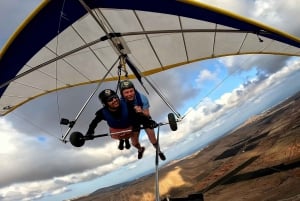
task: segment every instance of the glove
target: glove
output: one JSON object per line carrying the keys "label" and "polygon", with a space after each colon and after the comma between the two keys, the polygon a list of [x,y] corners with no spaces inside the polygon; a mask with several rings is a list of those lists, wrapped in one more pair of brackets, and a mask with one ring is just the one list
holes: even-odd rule
{"label": "glove", "polygon": [[87,132],[85,136],[86,139],[89,140],[93,140],[94,138],[94,132]]}
{"label": "glove", "polygon": [[149,119],[147,123],[147,127],[153,129],[157,127],[158,125],[154,120],[150,119]]}

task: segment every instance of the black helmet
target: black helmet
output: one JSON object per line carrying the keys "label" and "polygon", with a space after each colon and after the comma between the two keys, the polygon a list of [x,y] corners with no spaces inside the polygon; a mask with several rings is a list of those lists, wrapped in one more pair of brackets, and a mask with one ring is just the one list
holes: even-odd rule
{"label": "black helmet", "polygon": [[132,82],[128,80],[123,80],[125,81],[121,81],[119,85],[121,96],[122,94],[122,92],[124,89],[135,88],[133,83]]}
{"label": "black helmet", "polygon": [[110,89],[106,89],[104,90],[99,94],[99,98],[102,103],[102,104],[106,105],[106,104],[110,98],[114,97],[118,98],[118,96],[116,92]]}

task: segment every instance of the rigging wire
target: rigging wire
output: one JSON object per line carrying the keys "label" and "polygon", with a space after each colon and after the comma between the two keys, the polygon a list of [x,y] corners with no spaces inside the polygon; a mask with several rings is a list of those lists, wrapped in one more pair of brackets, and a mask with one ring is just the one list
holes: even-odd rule
{"label": "rigging wire", "polygon": [[128,79],[128,71],[126,69],[126,64],[125,57],[124,55],[120,55],[119,58],[118,74],[118,80],[116,88],[116,90],[114,91],[118,92],[119,87],[121,79],[122,73],[123,72],[125,73],[124,77],[126,78],[124,79]]}
{"label": "rigging wire", "polygon": [[10,114],[24,121],[28,124],[34,127],[46,134],[59,140],[59,136],[58,138],[55,134],[49,132],[49,131],[46,130],[42,127],[38,125],[32,121],[31,122],[30,118],[26,117],[19,111],[18,113],[17,111],[13,113]]}
{"label": "rigging wire", "polygon": [[[200,98],[200,102],[199,102],[192,107],[193,108],[195,108],[200,105],[201,101],[202,103],[204,99],[208,97],[217,89],[228,79],[239,70],[240,70],[240,67],[237,68],[237,69],[230,73],[225,77],[218,83],[209,91],[208,92],[201,100]],[[189,110],[182,116],[182,120],[183,119],[193,110]],[[244,59],[242,63],[241,61],[242,64],[247,62],[246,61],[250,58],[248,57]]]}
{"label": "rigging wire", "polygon": [[[104,32],[106,36],[112,43],[117,50],[119,56],[125,56],[128,64],[129,65],[133,65],[130,60],[129,61],[127,56],[128,55],[124,55],[124,54],[120,48],[119,42],[114,40],[112,40],[112,38],[109,33],[99,15],[95,14],[83,0],[78,0],[87,11],[95,20],[96,22],[99,26]],[[180,118],[180,115],[174,108],[165,98],[155,86],[144,76],[144,78],[154,90],[174,113],[175,113],[178,118]],[[140,73],[137,68],[135,68],[138,72],[139,75]],[[144,85],[141,82],[142,86]],[[129,62],[131,63],[129,64],[128,62]],[[145,88],[144,89],[147,91]],[[105,21],[105,18],[104,19]]]}
{"label": "rigging wire", "polygon": [[[55,82],[56,89],[55,91],[56,95],[56,99],[57,111],[58,119],[61,119],[60,105],[59,102],[59,95],[57,90],[58,88],[58,60],[56,60],[55,63],[55,78],[56,84]],[[58,25],[56,41],[55,54],[58,55],[58,50],[59,36],[61,24],[63,18],[65,19],[63,11],[64,11],[65,1],[66,0],[64,0],[62,4],[59,20]],[[61,125],[60,126],[60,130],[61,134],[63,133],[63,129]]]}
{"label": "rigging wire", "polygon": [[174,113],[175,114],[177,118],[182,119],[181,116],[174,108],[163,96],[160,92],[150,81],[147,77],[144,77],[144,78],[148,83],[161,98],[165,103]]}
{"label": "rigging wire", "polygon": [[[172,108],[176,108],[175,107],[167,97],[163,91],[159,88],[157,83],[155,81],[151,76],[146,76],[150,79],[149,80],[159,93],[161,95],[160,97],[167,102],[168,102],[168,103]],[[179,114],[178,118],[180,117],[181,120],[180,114],[177,112],[175,113]]]}
{"label": "rigging wire", "polygon": [[114,67],[118,61],[120,59],[118,58],[110,68],[99,82],[97,86],[96,87],[93,92],[86,101],[80,110],[77,114],[74,120],[70,125],[68,129],[62,137],[61,141],[66,142],[66,140],[65,140],[71,130],[73,126],[76,122],[86,107],[88,103],[89,103],[91,99],[98,90],[108,75]]}
{"label": "rigging wire", "polygon": [[[90,47],[89,48],[93,53],[99,61],[105,68],[107,71],[107,72],[99,83],[94,91],[89,97],[81,109],[78,113],[74,121],[70,122],[69,127],[65,134],[63,136],[63,129],[61,125],[60,123],[60,125],[62,138],[61,140],[65,142],[67,141],[65,140],[69,133],[71,129],[83,111],[89,102],[96,92],[100,87],[102,83],[107,76],[115,65],[118,60],[114,63],[110,69],[107,69],[100,59]],[[65,0],[64,0],[60,14],[59,22],[58,27],[56,42],[56,56],[58,52],[58,41],[59,37],[60,29],[62,18],[66,19],[65,18],[63,11],[64,9]],[[56,90],[57,104],[58,118],[62,120],[61,115],[60,108],[58,91]],[[103,30],[106,34],[107,32],[107,30],[106,30],[104,25],[101,24],[101,20],[100,22],[97,21],[99,25]],[[55,61],[56,71],[56,78],[58,77],[58,60]],[[56,79],[56,89],[58,88],[58,79]],[[88,10],[88,7],[86,8],[84,3],[82,3],[87,10]],[[93,14],[92,11],[91,14]]]}
{"label": "rigging wire", "polygon": [[[176,114],[176,116],[178,119],[178,121],[181,121],[182,117],[181,116],[174,108],[175,108],[173,104],[171,104],[171,102],[163,92],[163,91],[159,89],[158,85],[150,75],[146,77],[144,75],[143,77],[158,95],[171,110],[172,111]],[[140,66],[142,66],[138,61],[136,62],[139,63]],[[146,78],[149,77],[149,79]],[[145,90],[145,87],[144,88]]]}
{"label": "rigging wire", "polygon": [[[114,40],[113,39],[111,35],[109,33],[109,29],[108,31],[104,24],[102,20],[98,18],[100,17],[94,13],[91,9],[83,0],[79,0],[79,1],[81,4],[86,10],[93,18],[95,21],[99,26],[105,34],[106,36],[112,43],[118,52],[119,55],[122,55],[123,54],[121,48],[120,50],[119,41],[118,42]],[[112,33],[114,33],[113,31]]]}
{"label": "rigging wire", "polygon": [[[118,42],[114,41],[110,36],[108,31],[105,26],[103,22],[97,14],[95,14],[83,0],[79,0],[79,1],[82,5],[95,20],[96,22],[101,28],[105,33],[117,50],[119,54],[119,56],[124,56],[128,65],[133,65],[133,64],[126,55],[124,55],[118,44]],[[158,94],[171,110],[175,113],[178,118],[180,118],[180,115],[166,100],[153,84],[144,76],[144,78],[154,90]],[[141,75],[141,74],[136,67],[134,68],[139,72],[137,73]],[[147,93],[147,91],[143,84],[140,82],[146,91]]]}
{"label": "rigging wire", "polygon": [[[143,76],[143,77],[152,88],[161,98],[164,102],[171,110],[176,116],[179,120],[181,119],[180,114],[174,109],[176,108],[173,108],[171,104],[165,99],[164,98],[160,92],[152,83],[147,77],[148,76]],[[129,58],[130,57],[126,57],[126,61],[127,63],[131,68],[131,70],[135,70],[138,75],[140,75],[142,74],[141,73],[139,69],[133,64]],[[141,76],[140,77],[140,78],[137,79],[140,81],[140,82],[142,86],[146,90],[147,94],[149,94],[146,89],[145,87],[140,80],[141,79]]]}

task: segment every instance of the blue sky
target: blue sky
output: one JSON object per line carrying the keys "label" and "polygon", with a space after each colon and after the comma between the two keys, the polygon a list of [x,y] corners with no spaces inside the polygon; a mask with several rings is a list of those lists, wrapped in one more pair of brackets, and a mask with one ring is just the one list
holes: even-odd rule
{"label": "blue sky", "polygon": [[[2,171],[0,185],[0,200],[8,201],[17,200],[29,200],[54,201],[73,198],[87,194],[99,188],[139,177],[147,173],[154,172],[154,150],[144,133],[141,137],[141,142],[147,147],[143,160],[136,160],[136,151],[132,149],[121,151],[117,150],[117,142],[108,138],[103,138],[87,142],[85,146],[78,149],[57,140],[62,130],[57,124],[57,112],[53,110],[48,110],[44,108],[57,108],[55,94],[50,94],[28,103],[18,110],[0,119],[0,159],[5,162],[2,166]],[[300,60],[296,57],[289,57],[258,55],[249,56],[234,56],[210,60],[191,64],[151,76],[155,83],[164,86],[162,90],[182,115],[187,114],[183,121],[178,124],[178,131],[172,132],[166,126],[161,129],[161,146],[167,157],[167,161],[160,163],[161,166],[199,150],[215,139],[222,136],[225,132],[242,123],[250,117],[263,111],[293,94],[300,89]],[[299,3],[295,0],[258,0],[254,1],[242,0],[236,0],[220,1],[206,1],[239,14],[259,21],[299,37],[298,24],[295,19],[299,10]],[[18,0],[0,2],[0,16],[1,32],[0,45],[3,46],[8,38],[14,31],[24,18],[40,1],[34,0],[23,1]],[[67,91],[59,92],[62,110],[71,111],[70,116],[76,114],[75,108],[80,108],[95,86],[81,86]],[[153,92],[149,95],[152,116],[158,121],[166,121],[166,107],[162,102]],[[88,106],[81,118],[78,127],[74,128],[84,132],[100,104],[96,96]],[[107,83],[103,87],[114,87],[116,83]],[[106,132],[104,125],[96,131],[100,132]],[[73,98],[71,105],[69,97],[79,97],[83,99]],[[179,154],[173,150],[182,150]],[[168,79],[172,74],[172,80]]]}

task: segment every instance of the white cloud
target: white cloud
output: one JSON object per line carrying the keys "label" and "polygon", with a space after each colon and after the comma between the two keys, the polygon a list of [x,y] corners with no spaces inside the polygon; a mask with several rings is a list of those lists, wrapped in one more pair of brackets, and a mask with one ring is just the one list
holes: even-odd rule
{"label": "white cloud", "polygon": [[[58,193],[72,191],[66,186],[73,184],[92,179],[113,171],[128,164],[136,161],[136,150],[132,149],[131,152],[121,152],[116,149],[117,143],[113,140],[104,144],[98,141],[100,147],[90,147],[87,143],[86,147],[78,149],[73,148],[61,149],[63,154],[46,154],[40,147],[36,149],[28,147],[37,143],[33,138],[26,139],[23,135],[15,131],[5,120],[1,119],[1,134],[4,134],[6,143],[13,145],[17,138],[23,138],[18,143],[18,151],[21,147],[27,153],[22,155],[22,159],[17,157],[19,152],[14,149],[13,152],[5,152],[6,160],[10,160],[7,164],[14,164],[18,168],[9,169],[4,167],[3,172],[15,172],[22,171],[21,167],[25,163],[35,164],[37,158],[43,158],[38,154],[41,150],[45,161],[40,164],[39,169],[52,165],[53,156],[57,157],[56,161],[65,162],[61,168],[69,169],[67,158],[76,161],[70,165],[74,166],[79,163],[90,163],[95,160],[99,161],[96,166],[90,168],[80,172],[58,176],[42,180],[23,183],[16,183],[0,189],[0,196],[5,197],[4,201],[13,200],[21,200],[25,197],[33,200],[45,196]],[[213,133],[217,131],[221,133],[229,129],[235,122],[242,121],[242,117],[246,119],[249,111],[253,111],[255,101],[266,102],[265,96],[275,95],[280,96],[278,90],[284,82],[285,78],[290,78],[292,75],[297,76],[295,73],[300,71],[299,59],[294,59],[289,62],[289,66],[285,66],[282,70],[271,76],[262,83],[253,86],[247,85],[241,85],[230,93],[226,93],[217,100],[213,101],[207,98],[196,108],[191,108],[185,119],[178,124],[178,129],[174,134],[170,131],[161,134],[161,145],[162,149],[166,150],[176,144],[177,147],[189,145],[196,143],[200,144],[199,138],[203,142],[213,137]],[[146,137],[141,141],[151,150],[151,146]],[[137,166],[133,163],[127,168],[132,169]],[[30,170],[26,170],[30,172],[22,172],[22,174],[31,174]],[[300,86],[292,86],[296,89]],[[149,151],[148,156],[152,154]],[[225,123],[229,121],[231,124]]]}
{"label": "white cloud", "polygon": [[[133,147],[130,151],[120,152],[117,148],[117,142],[108,138],[99,139],[89,142],[82,148],[77,149],[57,141],[50,136],[45,137],[45,141],[39,141],[35,134],[22,133],[2,117],[0,123],[0,160],[6,162],[1,164],[0,201],[19,200],[32,200],[71,191],[68,185],[86,181],[116,170],[129,164],[128,169],[133,170],[140,167],[136,161],[136,151]],[[230,72],[248,70],[255,67],[269,76],[261,80],[258,76],[229,93],[223,94],[220,98],[214,101],[207,97],[195,108],[190,108],[185,119],[178,123],[178,129],[175,133],[165,129],[161,134],[161,146],[164,151],[174,150],[174,144],[177,148],[195,145],[193,143],[202,143],[213,137],[212,133],[217,131],[221,134],[236,122],[241,121],[242,118],[247,118],[249,111],[253,111],[258,104],[273,104],[265,102],[272,98],[275,104],[279,96],[287,96],[300,89],[298,79],[300,70],[298,57],[291,60],[287,57],[273,56],[252,56],[230,57],[220,58],[219,61],[226,65]],[[299,3],[294,0],[242,1],[230,0],[226,1],[220,0],[207,0],[206,3],[216,4],[223,8],[234,11],[245,16],[264,22],[294,34],[300,32],[298,28],[299,22],[293,19],[298,19]],[[199,90],[192,89],[186,75],[192,68],[186,68],[179,73],[170,69],[166,74],[155,75],[157,84],[176,107],[179,108],[185,104],[187,100],[195,97]],[[160,117],[168,111],[159,97],[151,95],[151,108],[154,117]],[[196,79],[200,82],[217,80],[217,71],[203,70]],[[97,98],[87,112],[90,116],[84,118],[88,119],[92,118],[96,108],[100,106]],[[153,149],[145,135],[142,139],[142,143],[148,146],[147,150]],[[14,9],[21,1],[6,1],[5,5],[11,2]],[[0,12],[0,19],[9,19],[4,12]],[[155,152],[148,151],[145,157],[152,156]],[[83,129],[88,120],[78,126]],[[6,27],[8,20],[4,20],[2,27]],[[11,16],[19,12],[10,12]],[[71,110],[70,107],[74,105],[70,105],[66,110]],[[0,8],[4,9],[2,1]],[[287,89],[283,84],[289,84]],[[150,94],[156,93],[150,90]],[[43,121],[48,122],[49,118]]]}
{"label": "white cloud", "polygon": [[[0,145],[0,154],[2,158],[5,154],[17,153],[17,149],[14,145],[13,147],[15,138],[12,136],[12,133],[16,133],[16,130],[13,129],[11,123],[6,121],[4,120],[6,119],[0,119],[1,136]],[[20,135],[19,137],[21,137]]]}
{"label": "white cloud", "polygon": [[[258,103],[264,103],[269,101],[271,96],[274,99],[278,99],[279,95],[280,87],[290,83],[291,76],[297,77],[297,74],[299,77],[300,63],[299,59],[290,61],[288,66],[283,67],[281,70],[274,74],[262,82],[257,82],[258,78],[252,78],[252,85],[241,85],[237,88],[232,91],[233,92],[223,94],[221,97],[213,102],[208,98],[204,99],[198,106],[197,108],[191,108],[187,114],[186,118],[180,124],[179,129],[176,135],[171,139],[177,139],[182,138],[191,133],[201,129],[212,122],[217,124],[218,120],[229,113],[237,114],[241,114],[241,108],[245,108],[242,110],[247,110],[252,111],[256,107]],[[293,85],[293,89],[289,95],[292,95],[300,84]],[[235,122],[230,120],[230,115],[228,121],[229,122]],[[238,116],[233,116],[234,118],[238,118]],[[269,98],[264,98],[269,95]],[[255,101],[257,103],[252,103]],[[261,102],[257,102],[258,100]]]}
{"label": "white cloud", "polygon": [[298,19],[299,8],[300,6],[298,0],[256,0],[252,1],[246,0],[198,0],[208,4],[213,5],[218,7],[238,14],[255,20],[276,28],[300,37],[300,32],[298,28],[297,28],[299,24],[297,20],[292,19]]}
{"label": "white cloud", "polygon": [[272,0],[256,0],[258,1],[254,1],[255,6],[254,11],[254,17],[257,18],[263,18],[267,20],[268,21],[273,21],[274,23],[278,23],[279,21],[279,17],[277,11],[276,13],[277,8],[276,7],[278,6],[278,2],[276,2]]}
{"label": "white cloud", "polygon": [[217,71],[212,72],[207,69],[203,69],[205,70],[202,70],[198,76],[198,78],[196,80],[197,83],[200,84],[206,81],[214,81],[218,80]]}
{"label": "white cloud", "polygon": [[[23,134],[14,129],[9,122],[2,118],[0,121],[1,144],[0,149],[0,158],[3,162],[1,166],[1,186],[8,186],[0,189],[0,197],[5,197],[5,200],[22,200],[24,197],[33,199],[42,196],[44,192],[51,192],[55,193],[65,186],[71,184],[89,180],[114,170],[137,159],[131,155],[136,156],[134,151],[122,153],[116,149],[116,142],[113,141],[97,148],[87,147],[80,149],[73,148],[69,146],[57,150],[59,146],[47,148],[42,147],[47,144],[38,144],[38,140]],[[65,172],[63,176],[53,177],[59,172]],[[35,178],[40,181],[24,182]],[[81,173],[65,174],[73,171],[78,172],[79,169]]]}

